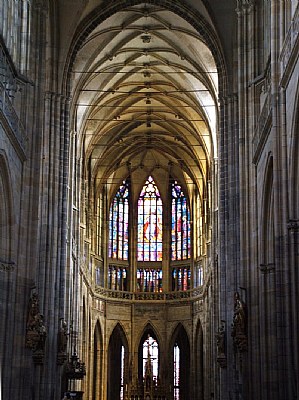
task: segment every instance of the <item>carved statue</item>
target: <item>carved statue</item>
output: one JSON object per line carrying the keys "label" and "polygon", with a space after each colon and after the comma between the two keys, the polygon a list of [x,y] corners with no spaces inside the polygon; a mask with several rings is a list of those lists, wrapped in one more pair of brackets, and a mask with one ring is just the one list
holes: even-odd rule
{"label": "carved statue", "polygon": [[60,327],[57,336],[57,363],[58,365],[62,365],[67,358],[67,346],[68,340],[67,323],[63,320],[65,319],[61,318],[60,323]]}
{"label": "carved statue", "polygon": [[235,292],[234,299],[234,314],[232,326],[232,331],[231,335],[233,338],[236,346],[239,351],[247,351],[247,311],[246,304],[242,301],[238,292]]}
{"label": "carved statue", "polygon": [[65,321],[62,318],[61,323],[61,325],[58,334],[58,352],[63,353],[67,352],[66,351],[68,339],[67,325]]}
{"label": "carved statue", "polygon": [[216,337],[217,353],[218,355],[225,354],[225,329],[223,325],[218,329],[220,330],[216,333]]}
{"label": "carved statue", "polygon": [[33,353],[33,359],[36,364],[43,364],[44,353],[45,349],[45,345],[47,334],[46,328],[44,324],[44,320],[43,316],[39,311],[39,304],[37,292],[33,292],[29,300],[28,309],[26,329],[26,337],[25,344],[26,342],[26,347],[32,349]]}
{"label": "carved statue", "polygon": [[226,361],[225,342],[225,326],[223,322],[221,326],[220,326],[218,331],[215,336],[216,336],[217,354],[217,362],[221,368],[225,368],[227,363]]}

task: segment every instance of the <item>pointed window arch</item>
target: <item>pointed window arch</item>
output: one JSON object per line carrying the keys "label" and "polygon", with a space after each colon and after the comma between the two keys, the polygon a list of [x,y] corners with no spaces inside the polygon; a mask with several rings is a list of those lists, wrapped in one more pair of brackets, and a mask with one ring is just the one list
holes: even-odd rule
{"label": "pointed window arch", "polygon": [[180,323],[176,329],[173,336],[172,349],[172,363],[173,391],[173,399],[175,400],[190,399],[190,346],[188,337],[185,329]]}
{"label": "pointed window arch", "polygon": [[118,323],[112,333],[109,341],[108,350],[108,365],[107,388],[107,400],[122,400],[126,397],[125,389],[127,384],[128,370],[128,343],[124,332],[122,327]]}
{"label": "pointed window arch", "polygon": [[148,325],[143,334],[140,340],[138,350],[138,379],[140,383],[142,382],[146,383],[146,379],[150,381],[151,385],[156,385],[158,381],[159,374],[160,356],[160,348],[157,337],[152,327]]}
{"label": "pointed window arch", "polygon": [[109,221],[109,240],[108,257],[119,260],[128,260],[129,244],[129,193],[130,193],[128,180],[122,182],[122,184],[116,194],[111,204],[110,210]]}
{"label": "pointed window arch", "polygon": [[149,176],[144,185],[139,197],[138,204],[138,234],[137,255],[138,261],[162,261],[162,222],[163,206],[161,196],[152,176]]}
{"label": "pointed window arch", "polygon": [[186,196],[185,196],[181,186],[180,186],[176,180],[171,183],[171,196],[172,200],[171,217],[171,257],[173,261],[178,260],[188,260],[191,256],[191,235],[190,216],[190,212]]}

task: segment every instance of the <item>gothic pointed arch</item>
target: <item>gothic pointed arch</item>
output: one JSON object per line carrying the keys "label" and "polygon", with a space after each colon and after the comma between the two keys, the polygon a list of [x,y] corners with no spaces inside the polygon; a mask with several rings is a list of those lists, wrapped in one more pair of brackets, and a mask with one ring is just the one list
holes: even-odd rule
{"label": "gothic pointed arch", "polygon": [[101,398],[101,392],[102,382],[103,356],[103,339],[101,326],[99,320],[97,320],[94,330],[94,334],[93,343],[94,347],[93,356],[93,377],[92,381],[93,385],[92,390],[92,400],[96,400]]}
{"label": "gothic pointed arch", "polygon": [[149,346],[148,351],[149,349],[151,359],[154,366],[154,378],[158,379],[160,372],[160,365],[161,347],[160,345],[161,341],[159,338],[156,330],[149,321],[144,328],[140,337],[138,348],[138,380],[141,385],[144,377],[144,369],[147,356],[147,351],[146,346]]}
{"label": "gothic pointed arch", "polygon": [[190,354],[190,342],[185,328],[182,323],[178,323],[172,335],[170,343],[169,354],[171,354],[170,358],[171,362],[169,366],[169,371],[171,371],[172,378],[172,391],[174,400],[186,400],[190,399]]}
{"label": "gothic pointed arch", "polygon": [[11,262],[12,250],[12,240],[13,220],[12,205],[13,207],[11,192],[11,187],[12,183],[7,162],[5,154],[2,152],[0,152],[0,261],[4,261],[3,262],[4,267],[9,265],[12,261]]}
{"label": "gothic pointed arch", "polygon": [[299,165],[298,161],[299,147],[299,113],[298,109],[299,105],[299,86],[297,90],[296,100],[295,104],[296,104],[292,127],[292,135],[290,145],[290,166],[289,164],[290,172],[289,186],[290,196],[290,217],[291,221],[297,221],[298,223],[299,217]]}
{"label": "gothic pointed arch", "polygon": [[204,342],[202,325],[200,319],[199,319],[196,326],[195,335],[195,355],[194,359],[195,363],[194,390],[194,399],[199,400],[204,398]]}
{"label": "gothic pointed arch", "polygon": [[82,356],[85,360],[86,350],[86,343],[88,339],[88,315],[87,311],[86,302],[85,296],[83,296],[82,313],[82,339],[83,343],[82,350]]}
{"label": "gothic pointed arch", "polygon": [[107,400],[120,400],[124,398],[124,394],[125,386],[127,382],[128,370],[128,364],[129,350],[128,341],[124,330],[121,324],[117,323],[110,337],[109,342],[108,349],[108,353],[107,396]]}
{"label": "gothic pointed arch", "polygon": [[273,157],[271,152],[268,157],[265,173],[264,187],[262,208],[262,219],[261,223],[262,229],[261,228],[262,235],[261,252],[264,258],[260,263],[266,265],[274,263],[274,211],[273,184]]}

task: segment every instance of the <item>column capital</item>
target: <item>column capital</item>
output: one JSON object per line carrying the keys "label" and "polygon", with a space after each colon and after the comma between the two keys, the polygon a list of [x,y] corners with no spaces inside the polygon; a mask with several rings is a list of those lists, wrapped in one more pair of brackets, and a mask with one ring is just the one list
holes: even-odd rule
{"label": "column capital", "polygon": [[237,0],[237,5],[236,12],[239,17],[245,15],[246,13],[250,13],[253,9],[255,4],[255,0]]}

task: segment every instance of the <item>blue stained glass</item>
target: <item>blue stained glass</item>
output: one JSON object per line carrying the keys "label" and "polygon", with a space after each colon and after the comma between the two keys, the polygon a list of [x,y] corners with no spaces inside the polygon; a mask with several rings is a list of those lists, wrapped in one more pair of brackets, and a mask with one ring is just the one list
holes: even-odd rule
{"label": "blue stained glass", "polygon": [[172,245],[171,244],[172,255],[171,256],[172,260],[178,260],[190,258],[190,248],[191,250],[190,239],[191,230],[190,227],[190,212],[188,206],[187,200],[180,185],[175,181],[171,184],[172,202],[172,210],[171,219],[172,223],[171,230],[171,235]]}
{"label": "blue stained glass", "polygon": [[129,211],[129,204],[128,200],[129,196],[129,185],[127,181],[124,181],[117,192],[111,204],[110,213],[109,230],[110,228],[109,237],[108,254],[110,258],[113,258],[121,260],[127,260],[128,258],[129,227],[128,221]]}

